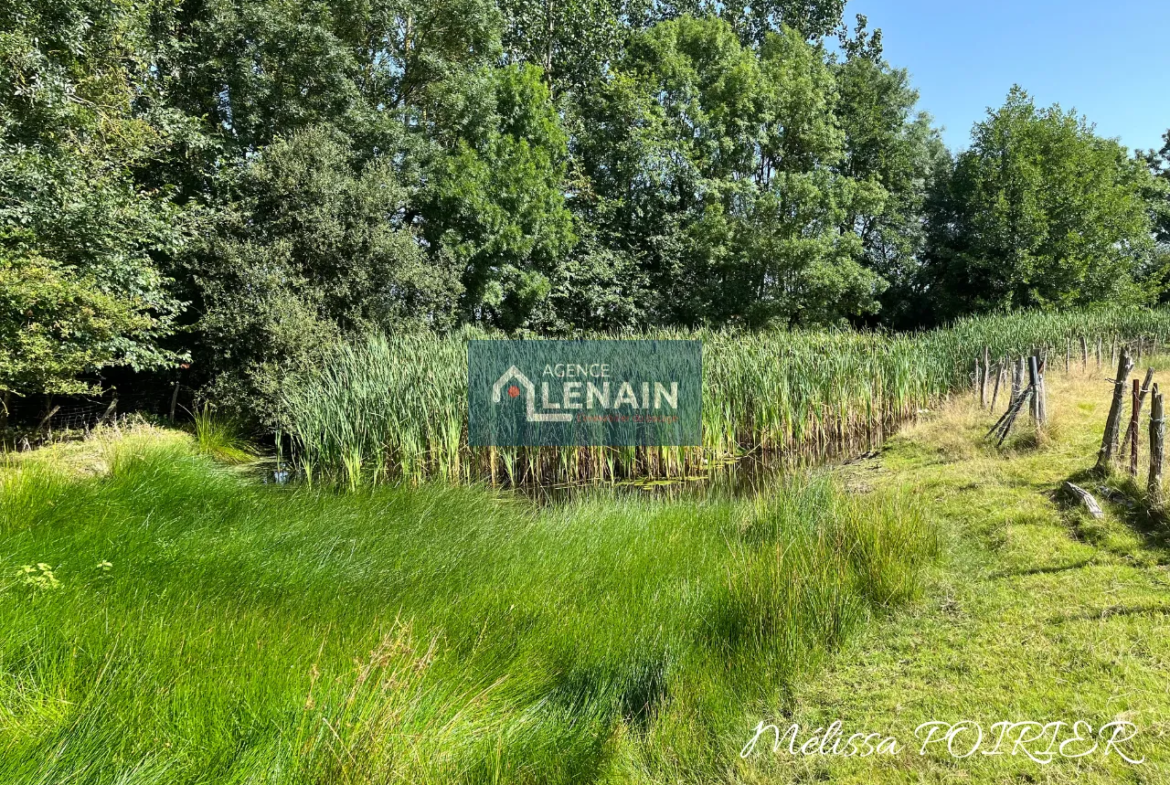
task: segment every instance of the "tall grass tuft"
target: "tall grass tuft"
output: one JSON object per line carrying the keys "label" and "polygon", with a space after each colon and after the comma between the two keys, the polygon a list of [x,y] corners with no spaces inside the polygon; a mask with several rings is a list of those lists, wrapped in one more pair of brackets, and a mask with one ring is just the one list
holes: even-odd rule
{"label": "tall grass tuft", "polygon": [[193,425],[196,444],[200,452],[229,464],[241,464],[255,459],[255,451],[243,434],[241,425],[233,418],[216,412],[210,405],[205,404],[194,412]]}

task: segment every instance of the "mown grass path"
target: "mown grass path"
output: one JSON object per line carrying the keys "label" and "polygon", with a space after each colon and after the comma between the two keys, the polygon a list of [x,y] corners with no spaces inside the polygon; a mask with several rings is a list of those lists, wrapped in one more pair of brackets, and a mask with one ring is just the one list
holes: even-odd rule
{"label": "mown grass path", "polygon": [[[1086,477],[1099,444],[1110,389],[1103,370],[1050,378],[1051,435],[1038,444],[1019,443],[1001,453],[980,441],[993,419],[970,400],[957,401],[890,441],[880,459],[844,470],[855,485],[908,484],[924,497],[945,538],[945,557],[933,575],[927,603],[875,625],[837,657],[821,678],[801,686],[792,704],[768,719],[784,730],[799,722],[803,741],[815,729],[841,719],[846,735],[867,730],[895,736],[903,745],[899,755],[856,758],[789,755],[761,742],[740,773],[747,782],[922,783],[1170,783],[1170,552],[1163,529],[1142,522],[1136,510],[1102,497],[1100,480]],[[1088,721],[1094,728],[1118,718],[1134,722],[1141,732],[1124,749],[1145,762],[1134,766],[1112,753],[1038,763],[1022,753],[952,758],[937,744],[924,756],[914,730],[929,721],[978,721],[988,735],[998,721]],[[1069,477],[1079,478],[1106,507],[1106,521],[1094,522],[1053,493]],[[962,755],[975,737],[956,739],[956,750]],[[1069,745],[1069,754],[1089,748]],[[1027,745],[1042,752],[1046,744]]]}

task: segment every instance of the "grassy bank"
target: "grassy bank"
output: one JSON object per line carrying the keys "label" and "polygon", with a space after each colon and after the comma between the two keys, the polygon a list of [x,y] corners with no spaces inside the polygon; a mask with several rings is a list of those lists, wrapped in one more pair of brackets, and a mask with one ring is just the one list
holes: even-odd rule
{"label": "grassy bank", "polygon": [[350,494],[256,484],[202,457],[181,437],[158,434],[55,448],[9,460],[0,479],[0,783],[433,782],[437,783],[678,782],[725,779],[740,765],[735,755],[762,708],[785,698],[796,681],[870,616],[917,594],[921,567],[931,558],[933,538],[919,508],[898,491],[863,498],[844,495],[825,477],[790,482],[755,500],[714,499],[679,504],[596,495],[563,507],[541,508],[478,488],[371,489]]}
{"label": "grassy bank", "polygon": [[[781,724],[800,723],[804,739],[814,729],[840,719],[848,734],[866,729],[893,735],[903,744],[900,754],[862,759],[775,754],[769,749],[752,757],[747,783],[831,782],[843,785],[947,783],[1032,783],[1094,785],[1145,785],[1170,781],[1170,530],[1165,519],[1151,519],[1126,477],[1100,478],[1091,474],[1113,390],[1105,372],[1049,375],[1050,430],[1038,443],[1026,426],[1000,451],[981,439],[994,418],[969,397],[954,401],[891,440],[880,459],[851,466],[852,481],[874,488],[914,486],[943,535],[944,558],[928,574],[927,601],[885,623],[872,625],[827,666],[822,678],[802,682],[791,702],[760,716]],[[993,722],[1088,722],[1095,731],[1113,720],[1133,722],[1138,735],[1121,749],[1140,764],[1098,750],[1081,758],[1031,759],[1025,753],[990,755],[992,739],[971,758],[957,759],[936,744],[924,756],[915,729],[924,722],[978,722],[990,737]],[[1098,521],[1058,491],[1066,479],[1092,491],[1106,512]],[[1170,373],[1170,361],[1161,356],[1153,362],[1159,379]],[[961,755],[973,741],[974,733],[959,738],[955,748]],[[1085,743],[1069,745],[1071,755],[1091,748]],[[1023,746],[1043,753],[1047,740]],[[1142,438],[1143,486],[1148,439]]]}
{"label": "grassy bank", "polygon": [[466,425],[467,341],[482,335],[376,337],[338,350],[321,366],[292,379],[284,395],[284,420],[301,467],[311,476],[354,485],[395,478],[553,482],[687,474],[705,471],[710,463],[749,453],[795,463],[872,447],[894,426],[935,405],[944,395],[970,386],[974,362],[986,346],[994,359],[1047,347],[1056,366],[1070,354],[1081,360],[1080,339],[1085,339],[1094,367],[1099,343],[1106,365],[1117,341],[1141,338],[1163,346],[1170,337],[1170,310],[1130,310],[1026,314],[966,319],[946,329],[911,335],[840,332],[779,332],[746,334],[730,332],[658,333],[649,338],[700,338],[704,341],[703,448],[630,448],[468,448]]}

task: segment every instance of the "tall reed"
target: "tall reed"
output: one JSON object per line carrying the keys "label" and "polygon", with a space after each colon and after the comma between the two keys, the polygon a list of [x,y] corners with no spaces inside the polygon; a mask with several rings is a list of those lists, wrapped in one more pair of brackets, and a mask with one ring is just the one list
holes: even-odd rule
{"label": "tall reed", "polygon": [[283,396],[296,459],[306,477],[356,486],[390,479],[472,481],[482,479],[513,484],[688,475],[748,454],[801,463],[878,444],[888,431],[947,395],[970,385],[973,364],[986,347],[993,358],[1045,347],[1060,353],[1083,337],[1091,345],[1139,339],[1160,344],[1170,336],[1170,310],[1108,309],[1088,311],[1027,313],[963,319],[942,330],[898,335],[847,330],[742,332],[730,330],[662,331],[623,337],[700,339],[704,342],[703,445],[695,448],[470,448],[467,442],[466,341],[491,335],[471,329],[447,336],[412,334],[390,337],[375,335],[343,345],[322,366],[292,377]]}

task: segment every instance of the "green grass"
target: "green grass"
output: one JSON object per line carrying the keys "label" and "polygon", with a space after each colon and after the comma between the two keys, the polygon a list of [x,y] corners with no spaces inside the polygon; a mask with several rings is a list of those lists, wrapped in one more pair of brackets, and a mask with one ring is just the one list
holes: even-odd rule
{"label": "green grass", "polygon": [[478,488],[377,488],[342,494],[316,489],[258,485],[214,464],[187,440],[130,437],[94,447],[94,466],[85,466],[76,447],[10,459],[0,476],[0,780],[9,783],[476,783],[706,782],[730,777],[738,765],[735,754],[762,707],[776,703],[875,612],[881,614],[919,594],[921,570],[934,554],[934,537],[919,508],[905,493],[847,496],[826,476],[790,480],[758,498],[669,502],[596,494],[553,508]]}
{"label": "green grass", "polygon": [[[1049,377],[1050,432],[1037,443],[1026,427],[1001,451],[981,441],[993,418],[968,396],[891,440],[880,459],[847,470],[873,488],[914,486],[943,537],[944,558],[928,574],[928,601],[867,629],[833,659],[820,678],[802,681],[790,703],[777,705],[758,719],[800,723],[806,731],[840,719],[850,733],[863,728],[893,734],[910,748],[894,758],[835,759],[766,754],[751,758],[747,782],[919,783],[1163,783],[1170,774],[1170,527],[1144,514],[1141,496],[1125,477],[1102,478],[1091,475],[1112,391],[1107,372],[1070,375]],[[980,721],[985,729],[996,721],[1088,721],[1096,728],[1117,718],[1135,722],[1140,732],[1129,753],[1146,761],[1131,766],[1113,753],[1041,765],[1021,755],[980,756],[960,761],[935,751],[919,756],[913,730],[922,722]],[[1097,522],[1056,491],[1067,478],[1092,491],[1105,509],[1105,519]],[[1160,357],[1153,364],[1161,377],[1170,365]]]}
{"label": "green grass", "polygon": [[399,478],[520,483],[568,482],[701,473],[709,464],[750,453],[795,464],[877,446],[886,433],[952,392],[970,388],[975,363],[986,347],[994,359],[1047,347],[1055,367],[1070,354],[1081,360],[1080,339],[1085,337],[1095,367],[1098,340],[1106,366],[1117,341],[1131,338],[1164,345],[1170,336],[1170,310],[1129,309],[1032,313],[965,319],[946,329],[909,335],[841,331],[744,333],[727,331],[669,332],[619,337],[698,338],[704,341],[703,448],[469,448],[466,429],[467,340],[489,336],[471,330],[442,338],[431,334],[377,337],[338,347],[321,366],[293,377],[283,389],[282,413],[300,466],[307,477],[352,486]]}

